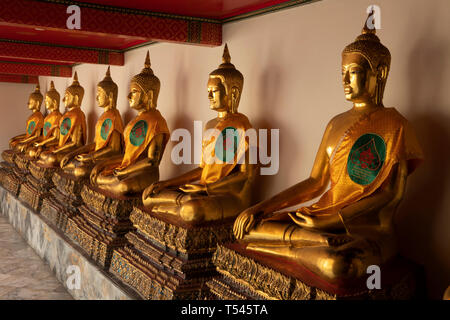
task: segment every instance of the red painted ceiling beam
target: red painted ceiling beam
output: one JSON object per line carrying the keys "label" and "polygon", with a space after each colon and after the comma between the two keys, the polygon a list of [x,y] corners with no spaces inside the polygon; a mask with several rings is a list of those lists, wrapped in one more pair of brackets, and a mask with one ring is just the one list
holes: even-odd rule
{"label": "red painted ceiling beam", "polygon": [[15,74],[0,74],[0,82],[19,83],[28,83],[37,84],[38,82],[38,76],[19,75]]}
{"label": "red painted ceiling beam", "polygon": [[44,76],[48,76],[71,77],[72,75],[72,67],[70,66],[47,64],[24,63],[7,61],[0,61],[0,73],[13,74],[25,75]]}
{"label": "red painted ceiling beam", "polygon": [[[78,3],[81,9],[81,30],[69,30],[83,34],[96,33],[123,36],[143,37],[151,41],[166,41],[184,43],[194,43],[212,46],[222,45],[222,27],[220,22],[201,18],[187,17],[122,8],[110,7],[85,3]],[[67,30],[67,20],[70,15],[66,11],[71,1],[59,0],[33,1],[21,0],[1,0],[0,9],[0,23],[11,25],[25,25],[40,28],[51,28],[55,30]]]}
{"label": "red painted ceiling beam", "polygon": [[50,63],[68,63],[72,64],[79,63],[106,64],[124,66],[124,53],[104,50],[71,48],[59,46],[51,46],[42,44],[26,43],[17,41],[5,40],[0,39],[0,58],[16,58],[34,60],[42,60],[47,61]]}

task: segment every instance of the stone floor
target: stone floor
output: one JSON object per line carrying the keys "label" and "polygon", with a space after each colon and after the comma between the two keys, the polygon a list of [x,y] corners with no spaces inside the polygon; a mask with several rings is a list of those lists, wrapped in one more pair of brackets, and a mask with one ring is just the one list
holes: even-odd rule
{"label": "stone floor", "polygon": [[31,299],[36,300],[65,300],[72,299],[71,295],[67,292],[63,286],[55,277],[49,267],[27,244],[8,222],[6,218],[0,216],[0,300],[27,300]]}

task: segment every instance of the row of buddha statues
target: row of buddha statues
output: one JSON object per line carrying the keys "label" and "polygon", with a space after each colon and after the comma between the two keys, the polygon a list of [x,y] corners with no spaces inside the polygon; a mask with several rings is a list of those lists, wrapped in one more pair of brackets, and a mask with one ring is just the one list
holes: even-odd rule
{"label": "row of buddha statues", "polygon": [[[354,106],[330,120],[325,130],[309,177],[272,197],[257,203],[252,200],[252,191],[258,175],[258,165],[239,160],[248,156],[250,147],[247,139],[239,134],[232,162],[208,161],[207,157],[217,157],[216,136],[204,136],[202,144],[202,161],[199,167],[176,177],[159,181],[159,168],[170,134],[169,127],[163,116],[157,109],[160,81],[152,71],[148,52],[143,70],[132,78],[128,98],[130,107],[138,112],[137,116],[125,126],[116,105],[118,88],[111,78],[109,68],[103,80],[97,84],[97,104],[103,111],[96,124],[94,143],[87,143],[86,119],[81,107],[84,93],[75,73],[73,82],[66,90],[62,100],[67,110],[63,115],[59,110],[60,96],[52,82],[44,97],[48,113],[45,119],[39,109],[44,98],[38,88],[30,96],[28,107],[32,113],[27,122],[26,133],[10,139],[10,148],[27,156],[42,167],[56,167],[71,175],[85,179],[92,185],[108,194],[118,196],[140,196],[142,206],[161,215],[174,216],[190,225],[233,218],[232,231],[236,240],[252,252],[293,260],[327,281],[334,282],[361,277],[369,265],[382,265],[397,255],[393,216],[404,195],[407,177],[421,162],[422,152],[411,125],[396,109],[384,107],[383,96],[391,62],[390,52],[380,41],[373,29],[369,29],[365,24],[361,35],[343,49],[342,56],[342,82],[346,99]],[[242,134],[253,127],[247,117],[238,111],[244,80],[243,76],[232,63],[228,49],[225,44],[222,64],[208,76],[207,91],[211,109],[218,115],[206,124],[205,130],[213,128],[220,132],[230,128]],[[314,204],[294,210],[286,209],[320,197]]]}

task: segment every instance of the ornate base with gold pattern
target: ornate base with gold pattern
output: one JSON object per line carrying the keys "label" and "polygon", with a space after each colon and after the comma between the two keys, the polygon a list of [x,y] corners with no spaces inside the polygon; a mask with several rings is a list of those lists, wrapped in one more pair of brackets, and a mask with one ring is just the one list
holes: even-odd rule
{"label": "ornate base with gold pattern", "polygon": [[1,162],[0,163],[0,184],[3,185],[5,179],[8,174],[9,173],[10,173],[12,169],[12,165],[7,162],[3,161]]}
{"label": "ornate base with gold pattern", "polygon": [[57,169],[54,173],[52,178],[55,188],[50,189],[50,196],[44,199],[42,206],[41,213],[44,216],[53,224],[60,229],[65,232],[67,228],[68,219],[78,214],[76,209],[82,204],[82,200],[80,194],[82,188],[87,179],[80,179],[68,174],[64,173],[61,169]]}
{"label": "ornate base with gold pattern", "polygon": [[1,155],[4,160],[8,163],[12,165],[16,165],[15,164],[14,160],[17,153],[13,150],[9,149],[8,150],[4,150]]}
{"label": "ornate base with gold pattern", "polygon": [[2,157],[6,162],[2,165],[2,169],[0,172],[1,175],[0,180],[5,189],[6,189],[12,193],[16,196],[18,195],[20,187],[20,180],[17,175],[20,173],[15,163],[15,160],[17,153],[16,151],[10,149],[2,151]]}
{"label": "ornate base with gold pattern", "polygon": [[26,180],[22,185],[19,194],[19,199],[23,201],[27,204],[37,212],[40,212],[43,200],[44,199],[49,196],[50,189],[54,186],[52,180],[52,176],[56,169],[55,167],[43,167],[37,164],[36,161],[30,161],[28,167],[29,172],[32,173],[26,176]]}
{"label": "ornate base with gold pattern", "polygon": [[107,270],[110,264],[113,250],[125,244],[125,234],[133,228],[132,224],[129,219],[129,215],[132,210],[133,206],[139,203],[140,197],[131,198],[129,197],[115,197],[100,190],[94,187],[85,185],[81,191],[81,196],[85,204],[78,207],[79,213],[68,218],[66,232],[68,236],[78,243],[91,258],[100,265]]}
{"label": "ornate base with gold pattern", "polygon": [[133,288],[145,299],[203,299],[209,297],[210,293],[205,283],[217,274],[211,260],[218,243],[226,242],[232,240],[232,220],[228,219],[218,222],[209,222],[193,226],[184,222],[178,217],[151,212],[142,207],[135,207],[129,218],[137,230],[130,232],[126,235],[128,243],[125,247],[115,250],[112,259],[110,271],[117,276],[124,282]]}
{"label": "ornate base with gold pattern", "polygon": [[423,270],[419,267],[406,259],[398,257],[385,266],[380,266],[381,272],[381,289],[367,289],[367,278],[359,279],[351,283],[339,284],[332,284],[321,279],[313,273],[297,263],[287,259],[247,250],[244,245],[236,243],[220,245],[214,255],[213,261],[221,276],[208,282],[208,286],[216,298],[226,300],[233,299],[302,300],[352,300],[369,299],[398,300],[417,298],[423,294]]}

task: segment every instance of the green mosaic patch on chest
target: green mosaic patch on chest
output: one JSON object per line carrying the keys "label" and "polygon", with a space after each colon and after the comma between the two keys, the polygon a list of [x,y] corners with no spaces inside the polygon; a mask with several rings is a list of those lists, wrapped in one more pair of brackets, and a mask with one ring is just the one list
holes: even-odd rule
{"label": "green mosaic patch on chest", "polygon": [[46,121],[44,125],[43,132],[44,136],[47,136],[48,133],[50,128],[51,128],[51,123],[47,121],[47,123]]}
{"label": "green mosaic patch on chest", "polygon": [[27,134],[32,134],[34,130],[36,125],[35,121],[31,121],[28,126],[27,132],[29,133]]}
{"label": "green mosaic patch on chest", "polygon": [[145,140],[147,133],[148,129],[148,125],[146,121],[144,120],[139,120],[132,128],[129,136],[129,140],[132,145],[136,146],[140,146]]}
{"label": "green mosaic patch on chest", "polygon": [[106,140],[108,136],[112,126],[112,120],[108,118],[107,119],[106,118],[102,124],[100,132],[101,138],[104,140]]}
{"label": "green mosaic patch on chest", "polygon": [[237,129],[233,127],[228,127],[223,129],[217,139],[215,146],[215,156],[223,162],[233,162],[234,158],[237,151],[239,141],[239,137]]}
{"label": "green mosaic patch on chest", "polygon": [[368,133],[359,137],[353,145],[349,154],[347,162],[347,172],[351,180],[356,183],[362,185],[367,185],[373,182],[377,176],[383,165],[386,157],[386,144],[382,137],[376,134]]}
{"label": "green mosaic patch on chest", "polygon": [[67,134],[69,131],[71,127],[71,119],[69,118],[65,118],[61,124],[60,128],[60,132],[63,136]]}

